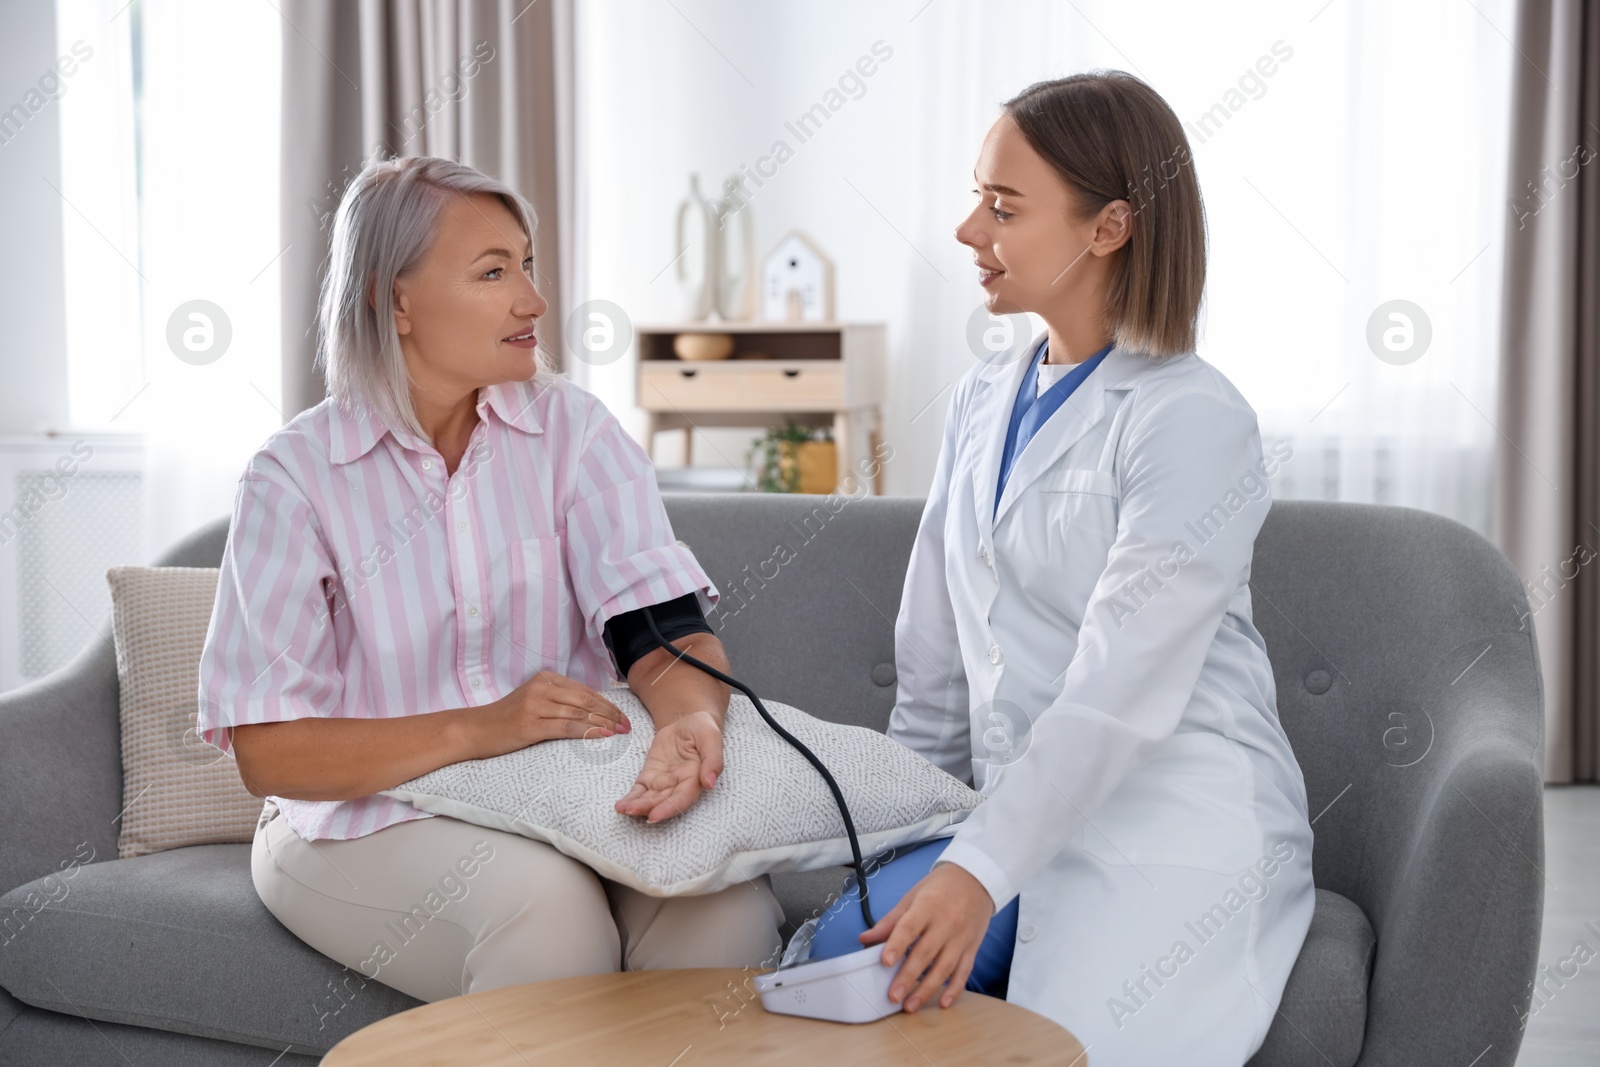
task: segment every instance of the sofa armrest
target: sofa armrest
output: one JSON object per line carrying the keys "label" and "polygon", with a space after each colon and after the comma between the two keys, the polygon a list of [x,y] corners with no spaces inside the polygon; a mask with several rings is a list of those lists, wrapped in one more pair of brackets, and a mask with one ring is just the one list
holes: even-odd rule
{"label": "sofa armrest", "polygon": [[[116,858],[123,799],[119,688],[109,612],[97,637],[70,662],[42,679],[0,696],[0,893],[72,864]],[[195,530],[156,559],[153,566],[217,567],[231,521],[224,515]]]}
{"label": "sofa armrest", "polygon": [[70,662],[44,678],[0,696],[0,893],[73,864],[116,858],[123,788],[118,685],[114,647],[109,636],[97,637]]}
{"label": "sofa armrest", "polygon": [[1520,1044],[1540,943],[1544,884],[1542,687],[1529,634],[1494,634],[1474,644],[1488,649],[1459,681],[1434,686],[1424,706],[1433,724],[1433,750],[1415,766],[1388,768],[1395,776],[1387,799],[1395,806],[1369,826],[1389,825],[1393,841],[1370,840],[1364,896],[1377,936],[1365,1040],[1359,1064],[1475,1063],[1476,1067],[1513,1066]]}

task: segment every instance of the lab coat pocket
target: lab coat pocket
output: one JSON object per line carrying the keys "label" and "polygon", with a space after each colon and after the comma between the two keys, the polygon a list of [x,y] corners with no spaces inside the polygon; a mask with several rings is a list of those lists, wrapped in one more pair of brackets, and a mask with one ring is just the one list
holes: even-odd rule
{"label": "lab coat pocket", "polygon": [[1116,477],[1112,472],[1092,469],[1060,468],[1050,472],[1041,480],[1040,495],[1047,518],[1054,528],[1069,530],[1075,536],[1095,537],[1109,543],[1114,536],[1117,522],[1119,491]]}
{"label": "lab coat pocket", "polygon": [[1027,492],[1007,528],[995,536],[1014,564],[1020,582],[1067,617],[1080,621],[1093,589],[1106,564],[1116,533],[1118,503],[1116,478],[1111,472],[1091,469],[1059,468],[1046,472]]}
{"label": "lab coat pocket", "polygon": [[1066,493],[1082,493],[1092,495],[1118,497],[1117,479],[1112,472],[1094,469],[1058,468],[1045,476],[1045,492]]}
{"label": "lab coat pocket", "polygon": [[1255,809],[1256,779],[1243,756],[1229,739],[1208,730],[1173,734],[1151,760],[1133,772],[1091,817],[1084,833],[1084,851],[1109,865],[1181,865],[1227,874],[1238,872],[1259,858],[1261,847],[1260,819]]}
{"label": "lab coat pocket", "polygon": [[514,656],[522,657],[524,670],[520,681],[544,669],[565,673],[572,649],[572,595],[567,581],[561,534],[530,539],[514,543],[509,554],[509,636]]}

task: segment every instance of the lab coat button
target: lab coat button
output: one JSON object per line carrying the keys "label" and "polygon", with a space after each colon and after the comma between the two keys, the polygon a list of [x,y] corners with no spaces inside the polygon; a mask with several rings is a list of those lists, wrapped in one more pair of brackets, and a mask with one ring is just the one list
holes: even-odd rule
{"label": "lab coat button", "polygon": [[990,646],[989,653],[989,658],[992,664],[999,665],[1002,661],[1002,653],[1000,647],[996,644]]}
{"label": "lab coat button", "polygon": [[1018,932],[1018,939],[1025,942],[1033,940],[1037,933],[1036,927],[1031,924],[1026,924],[1021,927]]}
{"label": "lab coat button", "polygon": [[980,558],[986,563],[990,562],[990,554],[987,546],[980,546],[979,553]]}

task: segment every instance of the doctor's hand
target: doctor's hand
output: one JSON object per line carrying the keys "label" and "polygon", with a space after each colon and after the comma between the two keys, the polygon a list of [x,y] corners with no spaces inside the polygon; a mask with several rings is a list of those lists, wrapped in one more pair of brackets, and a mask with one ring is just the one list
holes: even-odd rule
{"label": "doctor's hand", "polygon": [[703,790],[709,790],[723,769],[723,739],[720,723],[709,711],[698,711],[682,717],[658,729],[634,787],[614,805],[617,812],[627,815],[644,815],[651,824],[680,814],[697,800]]}
{"label": "doctor's hand", "polygon": [[[963,990],[995,910],[989,893],[974,876],[954,862],[936,863],[926,876],[909,889],[893,908],[859,936],[864,946],[888,939],[882,959],[887,966],[905,957],[889,991],[890,999],[899,1002],[905,996],[904,1011],[915,1012],[949,980],[940,999],[941,1008],[951,1006]],[[911,988],[925,971],[922,981]]]}

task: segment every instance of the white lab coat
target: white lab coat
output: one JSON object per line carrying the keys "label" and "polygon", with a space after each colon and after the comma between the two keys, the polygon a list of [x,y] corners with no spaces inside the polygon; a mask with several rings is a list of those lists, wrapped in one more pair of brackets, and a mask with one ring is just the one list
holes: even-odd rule
{"label": "white lab coat", "polygon": [[932,488],[913,548],[896,629],[897,699],[887,734],[986,794],[943,853],[983,882],[998,910],[1019,894],[1019,923],[1007,998],[1062,1023],[1086,1044],[1094,1067],[1156,1063],[1240,1064],[1261,1044],[1309,925],[1312,910],[1311,837],[1303,778],[1277,717],[1274,681],[1263,639],[1253,624],[1249,578],[1253,541],[1271,504],[1268,477],[1281,457],[1264,457],[1254,412],[1225,376],[1192,352],[1163,361],[1115,346],[1018,455],[995,518],[995,490],[1004,437],[1023,373],[1042,336],[1007,362],[980,363],[956,385]]}

